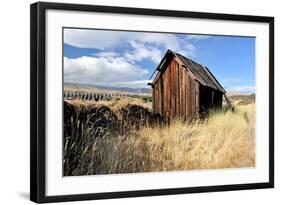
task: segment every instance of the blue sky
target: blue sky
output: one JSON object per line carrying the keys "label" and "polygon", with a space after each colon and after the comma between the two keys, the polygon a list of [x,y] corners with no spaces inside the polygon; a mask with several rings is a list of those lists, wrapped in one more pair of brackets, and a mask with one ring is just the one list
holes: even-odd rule
{"label": "blue sky", "polygon": [[88,84],[105,86],[126,87],[148,87],[149,78],[168,48],[196,61],[201,64],[207,66],[226,90],[230,91],[246,93],[251,93],[255,92],[255,38],[249,37],[217,36],[158,33],[138,32],[113,31],[85,29],[64,29],[64,81],[70,83]]}

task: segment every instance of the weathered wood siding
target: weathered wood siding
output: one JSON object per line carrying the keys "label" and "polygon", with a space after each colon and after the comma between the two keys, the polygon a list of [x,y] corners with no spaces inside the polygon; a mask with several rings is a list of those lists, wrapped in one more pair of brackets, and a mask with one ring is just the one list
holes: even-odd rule
{"label": "weathered wood siding", "polygon": [[190,71],[184,68],[173,58],[170,63],[167,67],[165,71],[158,77],[154,83],[153,88],[153,108],[154,112],[158,113],[166,117],[182,117],[186,119],[193,118],[198,112],[199,114],[200,106],[199,87],[199,83],[193,79],[190,75]]}

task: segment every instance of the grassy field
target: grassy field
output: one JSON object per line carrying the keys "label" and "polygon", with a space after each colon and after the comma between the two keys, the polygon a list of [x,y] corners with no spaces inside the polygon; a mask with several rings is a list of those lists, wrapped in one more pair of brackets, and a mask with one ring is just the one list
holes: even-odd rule
{"label": "grassy field", "polygon": [[[121,99],[109,101],[91,102],[84,102],[80,100],[68,101],[75,109],[78,113],[83,109],[97,109],[104,106],[109,108],[107,116],[111,116],[114,112],[114,119],[121,122],[118,126],[118,132],[113,129],[106,129],[102,126],[98,129],[93,127],[96,122],[89,123],[90,120],[86,120],[84,125],[80,126],[81,132],[71,131],[70,137],[65,135],[64,154],[64,175],[82,175],[127,173],[145,172],[168,171],[203,169],[224,168],[255,167],[255,103],[247,98],[240,98],[235,100],[234,104],[236,108],[234,112],[224,109],[217,111],[211,111],[208,117],[203,120],[197,119],[190,123],[186,123],[180,119],[175,119],[167,124],[161,124],[151,125],[143,122],[140,126],[135,126],[131,123],[124,125],[125,118],[123,112],[131,105],[136,105],[145,109],[149,110],[150,106],[140,99]],[[77,118],[71,118],[71,127],[79,126],[80,120]],[[98,131],[99,137],[96,136]]]}

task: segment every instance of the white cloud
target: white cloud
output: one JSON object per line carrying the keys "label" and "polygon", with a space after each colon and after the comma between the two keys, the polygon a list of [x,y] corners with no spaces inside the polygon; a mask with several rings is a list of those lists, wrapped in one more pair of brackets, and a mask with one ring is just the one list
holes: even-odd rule
{"label": "white cloud", "polygon": [[185,38],[195,40],[197,41],[200,40],[204,40],[209,38],[212,36],[204,35],[187,35],[187,37]]}
{"label": "white cloud", "polygon": [[181,38],[180,38],[173,34],[153,33],[154,34],[148,33],[150,34],[147,33],[142,36],[142,41],[146,43],[155,44],[153,45],[161,46],[165,48],[165,50],[169,49],[173,51],[177,52],[187,57],[195,57],[196,53],[196,49],[194,45],[190,42],[188,40],[184,40]]}
{"label": "white cloud", "polygon": [[[155,33],[133,32],[111,31],[100,30],[80,29],[64,29],[64,43],[77,47],[84,48],[96,48],[101,50],[113,52],[112,51],[115,47],[120,46],[126,44],[132,46],[133,51],[133,53],[130,52],[128,56],[133,60],[143,60],[144,58],[148,58],[154,62],[161,59],[163,52],[160,51],[170,49],[188,57],[194,57],[196,53],[196,49],[194,45],[186,39],[177,37],[177,35],[164,33]],[[196,37],[189,37],[190,39],[194,39]],[[202,36],[197,38],[203,38]]]}
{"label": "white cloud", "polygon": [[93,55],[98,57],[113,58],[120,56],[120,54],[116,52],[108,51],[104,51],[106,52],[102,52],[94,53]]}
{"label": "white cloud", "polygon": [[[173,34],[160,33],[129,32],[82,29],[64,29],[64,43],[80,48],[92,48],[99,49],[99,52],[94,53],[89,57],[85,56],[74,59],[64,58],[64,74],[65,82],[79,83],[109,86],[142,87],[147,87],[148,81],[145,80],[149,74],[149,70],[141,68],[138,64],[144,60],[149,60],[157,65],[160,61],[167,49],[170,49],[188,57],[194,57],[196,54],[196,49],[194,45],[184,38]],[[154,68],[150,68],[152,71]]]}
{"label": "white cloud", "polygon": [[228,92],[233,92],[248,93],[255,93],[256,89],[255,86],[235,86],[233,87],[232,87],[228,89],[227,88]]}
{"label": "white cloud", "polygon": [[141,61],[144,59],[149,59],[156,64],[158,64],[160,61],[163,55],[161,50],[156,47],[152,46],[146,46],[143,44],[132,41],[130,44],[132,47],[133,48],[132,52],[128,53],[125,53],[124,57],[130,61]]}
{"label": "white cloud", "polygon": [[103,50],[107,48],[109,48],[109,49],[118,45],[121,43],[125,42],[129,39],[131,38],[128,32],[121,32],[107,31],[101,30],[79,29],[64,29],[64,43],[77,47],[82,48],[95,48]]}
{"label": "white cloud", "polygon": [[135,32],[117,31],[100,30],[84,29],[64,29],[64,42],[68,44],[76,47],[85,48],[96,48],[101,49],[112,48],[127,42],[135,41],[154,44],[156,46],[163,46],[166,48],[174,49],[176,50],[180,48],[179,38],[172,34],[154,33]]}
{"label": "white cloud", "polygon": [[190,43],[185,43],[183,46],[182,50],[179,50],[178,52],[183,55],[187,57],[192,58],[196,56],[196,49],[194,45]]}
{"label": "white cloud", "polygon": [[135,40],[138,40],[142,42],[153,44],[159,46],[163,46],[165,49],[178,50],[182,47],[181,46],[180,39],[175,35],[174,34],[160,33],[143,33],[141,37],[141,38]]}
{"label": "white cloud", "polygon": [[113,86],[118,85],[118,82],[138,81],[142,79],[149,73],[148,70],[141,68],[137,65],[132,64],[128,62],[122,57],[113,58],[99,57],[101,58],[93,57],[88,57],[84,56],[79,58],[74,59],[70,59],[64,56],[64,82],[77,83],[88,84],[108,86]]}

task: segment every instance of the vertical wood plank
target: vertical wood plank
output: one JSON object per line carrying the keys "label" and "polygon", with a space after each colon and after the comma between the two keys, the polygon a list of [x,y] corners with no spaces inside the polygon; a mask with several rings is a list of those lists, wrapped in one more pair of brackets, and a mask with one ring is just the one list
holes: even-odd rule
{"label": "vertical wood plank", "polygon": [[182,118],[183,113],[182,112],[182,68],[178,63],[179,82],[179,114]]}
{"label": "vertical wood plank", "polygon": [[200,99],[199,95],[200,97],[199,93],[200,95],[199,90],[199,84],[200,83],[196,82],[196,88],[195,92],[196,90],[195,96],[196,94],[196,115],[200,114],[199,113],[200,105]]}
{"label": "vertical wood plank", "polygon": [[169,77],[170,67],[169,65],[165,73],[165,82],[166,80],[165,85],[166,85],[165,88],[165,107],[166,117],[167,117],[170,115],[168,114],[169,110],[170,99],[169,92]]}
{"label": "vertical wood plank", "polygon": [[153,86],[152,88],[152,108],[155,113],[155,90]]}
{"label": "vertical wood plank", "polygon": [[195,113],[195,94],[194,90],[195,92],[194,80],[190,80],[191,83],[189,84],[191,85],[190,88],[190,92],[191,96],[190,94],[191,104],[190,102],[191,110],[191,118],[193,118]]}
{"label": "vertical wood plank", "polygon": [[155,104],[156,102],[155,109],[158,114],[159,112],[159,83],[158,82],[160,81],[158,81],[155,86],[155,88],[156,94],[155,92],[156,96],[156,101]]}
{"label": "vertical wood plank", "polygon": [[174,117],[175,106],[174,93],[175,95],[174,91],[175,93],[174,86],[174,71],[173,60],[171,63],[171,76],[170,80],[171,84],[171,116]]}
{"label": "vertical wood plank", "polygon": [[190,89],[191,86],[190,85],[191,80],[189,74],[188,75],[186,86],[186,103],[187,115],[189,119],[191,116],[191,105],[190,107],[191,102],[191,98],[190,94],[191,96]]}
{"label": "vertical wood plank", "polygon": [[162,114],[162,85],[161,87],[162,83],[162,75],[160,76],[159,85],[159,113]]}
{"label": "vertical wood plank", "polygon": [[162,78],[163,83],[162,81],[163,85],[163,89],[162,93],[163,91],[162,95],[163,93],[162,99],[163,97],[163,109],[162,107],[163,111],[162,109],[163,115],[164,117],[166,113],[166,101],[167,99],[165,91],[166,93],[166,82],[167,84],[166,77],[166,72],[164,72]]}
{"label": "vertical wood plank", "polygon": [[186,113],[187,115],[186,111],[186,82],[187,74],[185,69],[183,69],[183,74],[182,79],[183,83],[182,81],[183,87],[182,86],[183,93],[183,97],[182,95],[183,100],[182,104],[183,108],[183,115],[186,120],[186,116],[187,118]]}
{"label": "vertical wood plank", "polygon": [[174,83],[173,81],[174,87],[174,106],[175,104],[174,111],[174,115],[175,117],[179,114],[177,112],[178,106],[178,101],[177,99],[178,95],[177,91],[178,93],[177,89],[178,81],[178,75],[177,71],[176,64],[177,63],[173,62],[174,74]]}

